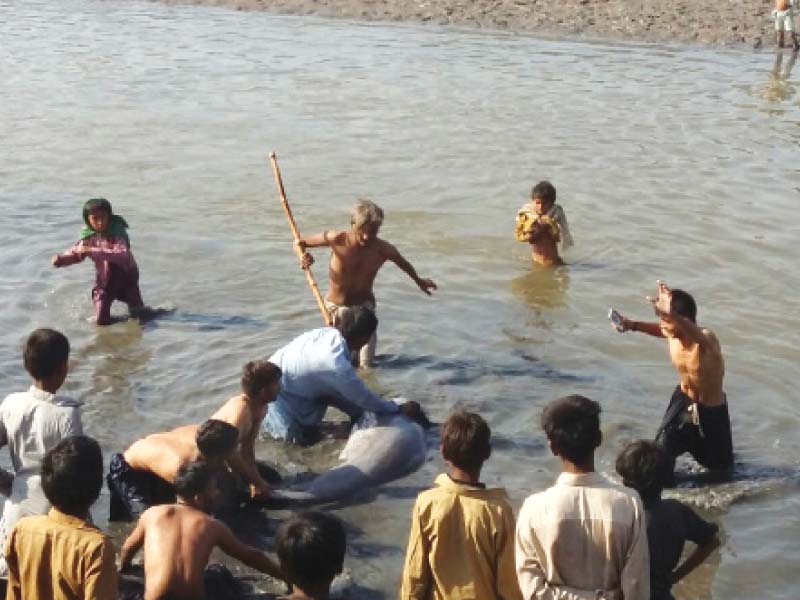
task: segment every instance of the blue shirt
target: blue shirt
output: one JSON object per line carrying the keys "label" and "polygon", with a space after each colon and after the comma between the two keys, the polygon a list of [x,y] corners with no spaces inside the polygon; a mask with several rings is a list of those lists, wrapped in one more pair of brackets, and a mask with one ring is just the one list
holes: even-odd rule
{"label": "blue shirt", "polygon": [[312,426],[321,422],[327,409],[324,397],[332,397],[354,403],[366,411],[381,413],[398,413],[398,406],[393,402],[383,399],[368,389],[352,366],[350,349],[341,333],[334,327],[324,327],[304,333],[273,354],[268,360],[282,369],[281,389],[275,401],[270,404],[264,426],[274,437],[288,439],[289,428],[295,423],[305,426]]}

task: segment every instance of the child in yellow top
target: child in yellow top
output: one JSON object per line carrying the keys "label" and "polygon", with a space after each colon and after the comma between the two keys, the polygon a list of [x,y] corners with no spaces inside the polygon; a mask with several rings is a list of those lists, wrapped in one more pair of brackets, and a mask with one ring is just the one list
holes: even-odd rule
{"label": "child in yellow top", "polygon": [[516,219],[515,236],[518,241],[529,242],[532,246],[532,256],[535,263],[547,266],[554,266],[564,264],[558,252],[558,242],[562,244],[565,249],[573,245],[573,241],[568,226],[563,208],[556,203],[556,188],[548,181],[542,181],[533,187],[531,196],[532,201],[522,206],[518,212]]}

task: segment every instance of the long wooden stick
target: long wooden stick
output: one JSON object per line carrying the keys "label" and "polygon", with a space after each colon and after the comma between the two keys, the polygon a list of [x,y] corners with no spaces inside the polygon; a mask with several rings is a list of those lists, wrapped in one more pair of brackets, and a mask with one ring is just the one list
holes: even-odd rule
{"label": "long wooden stick", "polygon": [[[301,237],[286,196],[281,174],[277,162],[276,154],[273,151],[269,156],[272,166],[278,188],[282,205],[284,209],[295,243],[293,245],[298,258],[302,259],[304,252],[297,243],[300,241]],[[324,301],[310,268],[304,269],[307,280],[321,312],[326,325],[333,326],[333,321]]]}

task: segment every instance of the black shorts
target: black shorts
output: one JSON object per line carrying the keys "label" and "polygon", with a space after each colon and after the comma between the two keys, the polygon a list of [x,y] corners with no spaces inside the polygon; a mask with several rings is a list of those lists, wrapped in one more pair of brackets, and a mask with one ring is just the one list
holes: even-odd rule
{"label": "black shorts", "polygon": [[[225,566],[218,564],[213,564],[206,567],[203,576],[206,600],[243,600],[245,596],[242,584],[237,580]],[[144,600],[144,588],[141,583],[127,582],[121,582],[119,599],[124,600]],[[179,598],[168,594],[159,598],[159,600],[193,600],[185,598]]]}
{"label": "black shorts", "polygon": [[694,425],[689,408],[693,402],[678,385],[674,391],[661,425],[656,436],[656,441],[674,458],[686,452],[690,453],[698,463],[709,469],[718,470],[731,468],[733,464],[733,451],[730,421],[727,402],[719,406],[709,407],[697,404],[700,426]]}
{"label": "black shorts", "polygon": [[172,485],[151,472],[135,470],[126,462],[122,454],[114,454],[111,459],[109,467],[109,473],[106,479],[110,494],[110,521],[132,521],[136,519],[150,506],[174,503],[177,499]]}

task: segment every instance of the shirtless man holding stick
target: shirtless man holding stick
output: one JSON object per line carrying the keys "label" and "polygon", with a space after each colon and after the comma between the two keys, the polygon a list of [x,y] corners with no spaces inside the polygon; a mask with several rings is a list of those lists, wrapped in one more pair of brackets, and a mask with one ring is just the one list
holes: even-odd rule
{"label": "shirtless man holding stick", "polygon": [[691,295],[680,289],[671,290],[665,283],[658,281],[657,297],[648,297],[660,321],[655,323],[635,321],[623,317],[618,331],[637,331],[656,337],[667,338],[671,361],[678,372],[680,382],[674,391],[656,438],[673,459],[687,451],[704,467],[714,470],[731,469],[733,462],[733,448],[727,400],[723,390],[724,362],[719,342],[713,332],[696,324],[697,307]]}
{"label": "shirtless man holding stick", "polygon": [[[428,295],[438,287],[432,280],[419,277],[411,263],[406,260],[394,245],[378,237],[378,233],[384,218],[383,210],[372,201],[358,200],[351,215],[351,229],[347,231],[326,231],[321,234],[302,239],[297,242],[303,252],[302,267],[306,270],[315,260],[305,249],[328,246],[332,250],[329,273],[330,282],[326,302],[327,308],[336,323],[341,312],[356,306],[365,306],[375,312],[375,297],[373,291],[373,284],[379,270],[387,260],[393,262],[415,282],[421,291]],[[374,358],[378,335],[373,334],[372,338],[361,350],[359,356],[361,367],[370,367]]]}

